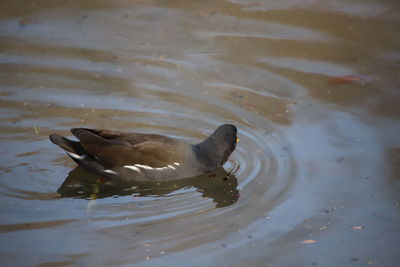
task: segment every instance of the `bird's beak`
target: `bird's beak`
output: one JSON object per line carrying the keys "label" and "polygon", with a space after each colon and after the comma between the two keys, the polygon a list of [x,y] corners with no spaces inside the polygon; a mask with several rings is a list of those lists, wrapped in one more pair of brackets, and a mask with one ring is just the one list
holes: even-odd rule
{"label": "bird's beak", "polygon": [[237,136],[236,142],[238,143],[240,140]]}

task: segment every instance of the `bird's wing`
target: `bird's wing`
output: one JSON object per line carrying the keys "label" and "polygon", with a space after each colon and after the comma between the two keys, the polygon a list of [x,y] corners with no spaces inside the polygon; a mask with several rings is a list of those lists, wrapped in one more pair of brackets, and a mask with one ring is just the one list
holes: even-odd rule
{"label": "bird's wing", "polygon": [[100,163],[109,168],[121,167],[121,166],[138,164],[147,165],[151,167],[162,167],[177,160],[178,153],[177,146],[174,146],[170,138],[154,140],[154,138],[149,139],[153,141],[142,141],[148,139],[150,137],[144,134],[139,134],[140,136],[136,134],[126,134],[119,132],[108,131],[79,128],[75,128],[70,131],[79,139],[81,145],[89,155],[96,157]]}
{"label": "bird's wing", "polygon": [[88,131],[98,136],[108,140],[120,141],[129,143],[133,145],[138,144],[149,141],[158,142],[173,142],[175,139],[165,136],[157,134],[132,133],[128,133],[124,132],[107,130],[97,129],[79,128],[75,128],[70,130],[76,137],[76,134],[74,133],[84,130]]}

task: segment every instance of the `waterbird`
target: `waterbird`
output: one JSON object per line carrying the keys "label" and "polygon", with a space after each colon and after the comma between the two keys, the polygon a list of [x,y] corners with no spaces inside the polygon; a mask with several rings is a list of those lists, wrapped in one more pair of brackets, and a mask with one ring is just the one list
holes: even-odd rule
{"label": "waterbird", "polygon": [[54,133],[49,136],[51,142],[59,146],[80,166],[87,170],[112,179],[120,179],[128,181],[167,181],[195,176],[214,171],[221,167],[228,159],[235,148],[238,140],[237,135],[237,128],[231,124],[222,124],[212,134],[200,143],[192,144],[184,140],[173,138],[158,134],[134,133],[98,129],[78,128],[72,128],[70,132],[80,141],[74,141]]}

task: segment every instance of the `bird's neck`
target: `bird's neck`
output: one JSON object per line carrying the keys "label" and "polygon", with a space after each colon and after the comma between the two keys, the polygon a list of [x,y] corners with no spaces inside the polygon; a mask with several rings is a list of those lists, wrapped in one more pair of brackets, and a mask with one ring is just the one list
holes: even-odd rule
{"label": "bird's neck", "polygon": [[209,171],[214,170],[221,166],[225,162],[224,155],[224,149],[215,149],[221,146],[221,144],[218,144],[216,139],[211,136],[196,145],[192,145],[193,152],[201,164],[204,171]]}

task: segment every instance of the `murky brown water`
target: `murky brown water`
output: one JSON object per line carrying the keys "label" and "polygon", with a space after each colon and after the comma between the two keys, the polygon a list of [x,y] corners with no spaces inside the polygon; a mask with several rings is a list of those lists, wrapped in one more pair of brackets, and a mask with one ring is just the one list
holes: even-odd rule
{"label": "murky brown water", "polygon": [[[0,245],[1,265],[8,266],[188,266],[400,266],[400,74],[400,3],[391,0],[319,1],[104,1],[44,1],[3,1],[0,5],[0,135]],[[240,142],[226,165],[215,174],[162,184],[130,184],[110,185],[78,168],[62,151],[48,141],[49,133],[69,135],[68,128],[81,126],[144,132],[153,132],[198,141],[224,122],[238,126]]]}

